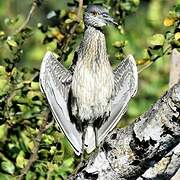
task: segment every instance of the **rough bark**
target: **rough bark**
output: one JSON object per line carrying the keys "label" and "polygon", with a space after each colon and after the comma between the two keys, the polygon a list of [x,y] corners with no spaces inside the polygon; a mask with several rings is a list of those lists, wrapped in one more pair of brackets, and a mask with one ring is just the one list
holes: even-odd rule
{"label": "rough bark", "polygon": [[[168,179],[173,176],[173,177],[172,180],[179,180],[180,178],[180,142],[175,148],[158,162],[155,166],[150,168],[143,174],[142,178],[138,178],[138,180],[143,179],[152,179],[154,180]],[[170,88],[179,81],[180,81],[180,53],[177,49],[173,49],[172,56],[171,55],[169,82],[169,86]],[[174,173],[178,170],[179,168],[179,170],[176,174]],[[172,175],[174,175],[175,174],[175,176]]]}
{"label": "rough bark", "polygon": [[169,179],[174,176],[178,169],[179,169],[180,165],[180,142],[177,146],[164,157],[156,164],[155,165],[155,166],[150,168],[145,172],[141,178],[138,178],[138,180],[150,179],[155,180],[162,180]]}
{"label": "rough bark", "polygon": [[[171,58],[170,67],[169,82],[169,86],[170,88],[175,84],[180,81],[180,53],[177,49],[173,49]],[[177,173],[176,172],[175,176],[173,176],[172,180],[179,180],[180,178],[180,166],[179,164],[179,169]],[[180,144],[178,147],[180,148]],[[175,165],[174,163],[174,167],[176,167]],[[176,164],[177,166],[177,163]]]}
{"label": "rough bark", "polygon": [[[147,176],[148,170],[156,164],[164,157],[169,163],[166,164],[166,168],[164,168],[164,174],[163,171],[159,174],[160,171],[153,174],[155,179],[158,175],[167,175],[164,179],[169,179],[175,174],[178,169],[179,165],[179,148],[175,148],[180,142],[180,82],[174,86],[162,97],[151,107],[149,111],[145,113],[141,116],[131,125],[125,128],[113,130],[107,137],[103,144],[99,149],[99,151],[91,155],[85,166],[79,171],[74,179],[82,180],[89,179],[96,179],[100,180],[109,179],[107,180],[116,179],[121,180],[125,179],[129,179],[131,180],[139,178],[145,179],[152,178]],[[178,167],[173,167],[174,162]]]}

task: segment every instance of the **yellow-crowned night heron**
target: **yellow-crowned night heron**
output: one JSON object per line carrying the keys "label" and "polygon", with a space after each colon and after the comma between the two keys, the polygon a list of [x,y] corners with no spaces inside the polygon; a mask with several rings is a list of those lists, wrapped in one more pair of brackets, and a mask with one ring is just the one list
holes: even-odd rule
{"label": "yellow-crowned night heron", "polygon": [[134,58],[130,55],[124,60],[119,65],[113,72],[109,62],[106,47],[105,37],[101,28],[106,25],[116,23],[109,15],[107,10],[101,6],[93,5],[87,7],[84,16],[85,29],[84,36],[81,42],[78,50],[75,54],[72,66],[69,70],[65,69],[63,65],[58,61],[53,53],[47,52],[42,62],[40,74],[40,82],[42,90],[46,96],[55,119],[70,142],[76,154],[78,155],[82,153],[84,149],[89,153],[93,151],[95,148],[117,124],[119,119],[124,114],[128,102],[135,93],[137,88],[137,70]]}

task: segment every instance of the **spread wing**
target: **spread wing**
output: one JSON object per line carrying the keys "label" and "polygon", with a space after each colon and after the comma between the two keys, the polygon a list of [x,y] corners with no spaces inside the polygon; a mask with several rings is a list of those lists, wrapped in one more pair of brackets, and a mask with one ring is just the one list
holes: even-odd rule
{"label": "spread wing", "polygon": [[[114,91],[114,96],[112,102],[112,108],[110,116],[108,119],[101,127],[98,131],[98,145],[101,141],[105,140],[104,139],[111,130],[115,127],[122,116],[126,111],[128,109],[126,108],[129,101],[135,94],[137,90],[138,82],[138,75],[137,70],[136,63],[132,55],[130,55],[122,61],[114,71],[114,80],[115,84]],[[93,140],[90,144],[90,141],[87,148],[87,152],[91,152],[95,147],[95,143]],[[88,139],[93,139],[93,136]]]}
{"label": "spread wing", "polygon": [[46,95],[49,104],[53,115],[56,121],[61,128],[64,133],[67,137],[71,144],[76,154],[78,155],[81,153],[82,149],[82,139],[81,141],[82,134],[76,129],[75,124],[72,123],[69,116],[68,107],[68,97],[71,81],[72,76],[70,72],[59,62],[57,60],[53,53],[49,51],[45,55],[42,62],[40,72],[40,83],[42,92]]}

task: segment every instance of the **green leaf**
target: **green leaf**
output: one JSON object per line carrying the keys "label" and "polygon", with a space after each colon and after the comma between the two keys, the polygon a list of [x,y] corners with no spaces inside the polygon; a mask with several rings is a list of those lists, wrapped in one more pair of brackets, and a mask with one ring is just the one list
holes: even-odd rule
{"label": "green leaf", "polygon": [[33,171],[28,171],[27,176],[26,174],[25,180],[33,180],[37,179],[36,173],[32,172]]}
{"label": "green leaf", "polygon": [[31,82],[31,89],[34,90],[39,90],[39,82]]}
{"label": "green leaf", "polygon": [[150,39],[150,44],[153,46],[163,46],[164,42],[165,42],[165,38],[164,35],[160,34],[157,34],[153,35]]}
{"label": "green leaf", "polygon": [[[41,97],[41,92],[39,91],[29,91],[27,94],[27,98],[30,99],[34,98],[36,96]],[[39,88],[39,85],[38,86]],[[34,86],[34,88],[35,88],[35,87]]]}
{"label": "green leaf", "polygon": [[54,137],[53,137],[49,135],[44,134],[43,137],[43,142],[44,142],[48,145],[53,143],[54,141]]}
{"label": "green leaf", "polygon": [[65,160],[64,160],[63,164],[65,167],[69,167],[73,165],[74,159],[75,158],[69,158]]}
{"label": "green leaf", "polygon": [[0,180],[16,180],[17,178],[11,176],[3,173],[0,173]]}
{"label": "green leaf", "polygon": [[39,149],[39,157],[42,159],[47,159],[50,153],[49,151],[45,149],[41,149],[40,151]]}
{"label": "green leaf", "polygon": [[8,90],[9,88],[9,83],[7,78],[3,77],[1,77],[0,80],[0,96],[4,95]]}
{"label": "green leaf", "polygon": [[17,47],[18,45],[16,41],[10,36],[9,36],[7,40],[7,44],[11,47]]}
{"label": "green leaf", "polygon": [[113,44],[113,46],[117,48],[124,47],[125,45],[125,41],[115,41]]}
{"label": "green leaf", "polygon": [[56,146],[51,146],[50,153],[53,154],[56,152]]}
{"label": "green leaf", "polygon": [[70,19],[66,19],[65,22],[65,24],[69,24],[73,22],[74,21]]}
{"label": "green leaf", "polygon": [[132,1],[137,7],[140,3],[140,0],[134,0]]}
{"label": "green leaf", "polygon": [[4,124],[0,126],[0,141],[2,142],[6,140],[7,136],[7,129],[8,131],[7,125]]}
{"label": "green leaf", "polygon": [[30,140],[31,139],[27,136],[27,132],[25,131],[23,131],[22,130],[21,135],[23,142],[27,149],[28,149]]}
{"label": "green leaf", "polygon": [[21,151],[20,152],[18,155],[16,159],[16,163],[17,167],[22,168],[26,165],[27,161],[24,157],[24,153],[25,152]]}
{"label": "green leaf", "polygon": [[177,17],[180,17],[180,4],[177,4],[175,8],[175,12]]}
{"label": "green leaf", "polygon": [[0,66],[0,75],[5,75],[6,73],[5,67],[4,66]]}
{"label": "green leaf", "polygon": [[3,161],[1,164],[1,168],[6,172],[10,174],[13,174],[15,171],[15,167],[13,163],[11,161],[7,160],[8,161]]}
{"label": "green leaf", "polygon": [[4,31],[0,31],[0,37],[1,37],[5,36],[5,32]]}

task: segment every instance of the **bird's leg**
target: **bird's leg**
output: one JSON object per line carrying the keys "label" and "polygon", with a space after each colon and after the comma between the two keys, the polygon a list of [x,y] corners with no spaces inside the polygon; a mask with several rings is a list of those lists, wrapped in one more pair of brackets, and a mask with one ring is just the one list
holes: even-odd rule
{"label": "bird's leg", "polygon": [[100,147],[98,144],[98,127],[94,126],[93,129],[94,129],[95,137],[95,146],[96,148],[94,152],[96,155],[99,151]]}
{"label": "bird's leg", "polygon": [[95,137],[95,146],[97,149],[98,145],[98,129],[95,125],[94,129]]}
{"label": "bird's leg", "polygon": [[88,126],[84,126],[82,137],[82,150],[81,159],[81,163],[82,163],[84,159],[85,149],[85,137],[87,129]]}

